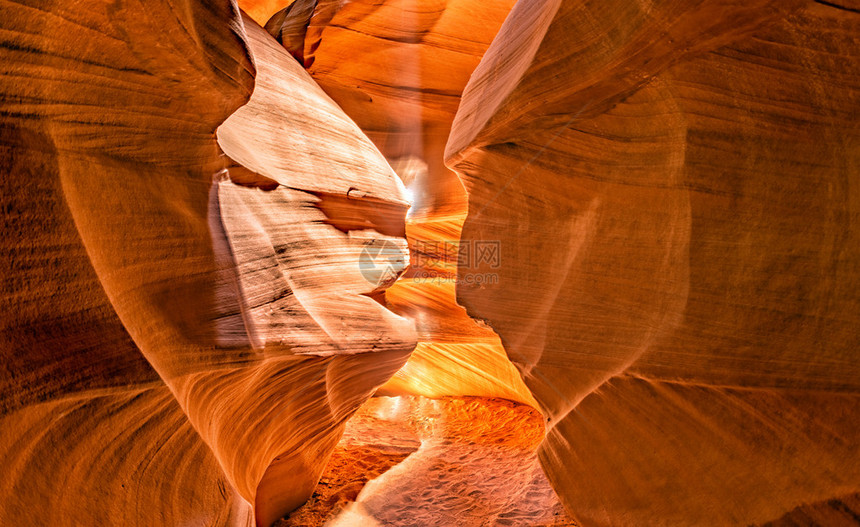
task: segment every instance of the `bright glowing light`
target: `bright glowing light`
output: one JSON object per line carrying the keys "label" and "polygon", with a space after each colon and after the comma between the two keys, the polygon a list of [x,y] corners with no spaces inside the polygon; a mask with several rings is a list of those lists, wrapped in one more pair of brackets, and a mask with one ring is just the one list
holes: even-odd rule
{"label": "bright glowing light", "polygon": [[410,208],[412,207],[411,206],[414,202],[414,193],[412,189],[406,186],[405,191],[405,195],[406,199],[410,204]]}
{"label": "bright glowing light", "polygon": [[401,396],[397,396],[393,397],[381,397],[376,412],[376,417],[383,420],[390,420],[388,421],[396,420],[400,411],[402,404],[402,400]]}

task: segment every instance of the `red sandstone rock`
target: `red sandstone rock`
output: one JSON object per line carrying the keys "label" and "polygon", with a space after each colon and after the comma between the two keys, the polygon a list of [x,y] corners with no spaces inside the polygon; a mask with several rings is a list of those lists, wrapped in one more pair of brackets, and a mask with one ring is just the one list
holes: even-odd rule
{"label": "red sandstone rock", "polygon": [[[500,265],[456,265],[456,254],[413,251],[434,258],[439,283],[419,283],[419,264],[387,293],[387,305],[416,323],[420,344],[413,358],[383,387],[384,392],[498,396],[534,404],[551,420],[540,458],[547,475],[572,515],[587,525],[718,525],[834,523],[851,517],[860,480],[857,351],[860,347],[858,197],[860,78],[858,5],[800,1],[520,2],[472,75],[512,2],[481,5],[463,0],[444,2],[400,2],[319,2],[307,24],[272,19],[288,2],[241,2],[260,25],[270,21],[288,51],[227,2],[63,5],[0,0],[2,125],[0,129],[3,277],[0,388],[0,525],[268,525],[309,496],[348,416],[402,365],[415,340],[408,323],[372,302],[405,265],[404,231],[412,242],[457,240],[467,201],[459,180],[441,164],[443,148],[469,191],[464,241],[500,241]],[[459,286],[458,301],[498,333],[472,321],[454,302],[454,281],[471,273],[497,273],[499,282]],[[361,273],[365,243],[384,239],[387,273]],[[408,226],[402,186],[360,128],[419,191]],[[357,121],[353,124],[301,68]]]}
{"label": "red sandstone rock", "polygon": [[[283,45],[301,58],[313,77],[345,110],[382,151],[414,193],[414,202],[407,221],[407,235],[412,251],[411,269],[385,296],[390,309],[416,322],[420,342],[409,362],[382,390],[386,393],[430,395],[480,395],[505,398],[535,404],[493,332],[474,323],[455,301],[457,247],[466,204],[462,184],[443,163],[443,150],[462,90],[513,3],[508,1],[476,6],[472,1],[454,0],[444,2],[393,0],[382,2],[360,1],[346,2],[318,1],[306,31],[304,46],[299,54],[294,43],[297,29],[288,29]],[[305,15],[286,13],[286,18],[272,17],[270,30],[303,26]]]}
{"label": "red sandstone rock", "polygon": [[[658,2],[519,2],[466,87],[447,149],[448,161],[465,182],[470,199],[463,240],[500,240],[502,263],[498,285],[459,286],[458,299],[472,315],[490,323],[551,423],[541,454],[544,469],[571,513],[586,525],[744,525],[776,519],[795,507],[855,492],[860,488],[860,375],[857,352],[860,347],[860,240],[855,226],[860,208],[856,179],[860,160],[860,45],[860,14],[811,2]],[[458,272],[481,272],[488,266],[461,268]]]}
{"label": "red sandstone rock", "polygon": [[[405,267],[403,187],[382,156],[276,41],[228,3],[158,3],[114,9],[111,3],[93,3],[84,11],[48,2],[40,9],[9,1],[3,3],[3,63],[13,65],[0,80],[3,97],[4,275],[0,457],[5,474],[0,493],[0,525],[177,525],[203,521],[209,525],[269,525],[309,496],[347,417],[403,364],[415,343],[412,326],[363,294],[383,289],[389,282],[367,280],[360,270],[361,251],[368,240],[388,241],[392,278]],[[355,225],[354,215],[383,204],[388,212],[375,223]]]}

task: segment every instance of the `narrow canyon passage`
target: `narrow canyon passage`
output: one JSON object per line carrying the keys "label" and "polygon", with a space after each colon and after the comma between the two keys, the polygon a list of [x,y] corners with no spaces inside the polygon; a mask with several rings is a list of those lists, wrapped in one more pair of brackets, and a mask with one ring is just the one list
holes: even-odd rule
{"label": "narrow canyon passage", "polygon": [[176,0],[118,1],[0,0],[0,497],[0,527],[545,526],[860,527],[860,0],[492,0]]}
{"label": "narrow canyon passage", "polygon": [[568,526],[576,524],[568,518],[539,466],[535,449],[545,433],[540,413],[528,406],[504,400],[474,397],[431,399],[417,396],[373,397],[348,421],[345,433],[333,454],[312,498],[302,507],[275,525],[279,527],[341,526],[455,526],[462,527],[492,525],[525,526]]}

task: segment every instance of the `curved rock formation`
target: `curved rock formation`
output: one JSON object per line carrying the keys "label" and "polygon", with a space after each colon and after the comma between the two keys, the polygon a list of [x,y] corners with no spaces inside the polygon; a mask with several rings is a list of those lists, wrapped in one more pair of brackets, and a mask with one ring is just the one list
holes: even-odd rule
{"label": "curved rock formation", "polygon": [[[514,0],[478,6],[472,0],[421,1],[243,0],[256,23],[228,0],[64,3],[53,0],[0,0],[0,191],[3,265],[0,328],[0,525],[269,525],[308,498],[349,416],[374,393],[504,397],[537,406],[549,420],[540,462],[571,514],[586,525],[712,525],[826,523],[856,517],[860,472],[860,267],[858,172],[860,168],[860,16],[856,2],[688,0],[521,0],[497,33]],[[408,193],[386,159],[416,194],[407,222]]]}
{"label": "curved rock formation", "polygon": [[361,407],[346,425],[343,438],[335,450],[312,500],[273,527],[295,527],[313,525],[342,526],[446,526],[481,527],[489,525],[511,525],[553,527],[577,527],[567,519],[562,506],[541,469],[535,450],[544,436],[544,421],[541,414],[532,407],[498,399],[446,397],[434,400],[416,396],[374,397]]}
{"label": "curved rock formation", "polygon": [[362,0],[345,3],[334,0],[320,0],[308,25],[304,48],[304,64],[314,79],[357,123],[388,159],[421,158],[428,166],[426,176],[416,183],[415,210],[462,212],[465,202],[462,186],[455,175],[444,166],[442,155],[463,88],[513,4],[513,0],[483,4],[478,8],[469,0],[387,0],[383,2]]}
{"label": "curved rock formation", "polygon": [[246,15],[253,19],[261,26],[265,26],[268,20],[276,14],[293,4],[303,3],[304,0],[241,0],[236,2]]}
{"label": "curved rock formation", "polygon": [[[456,259],[469,256],[469,248],[457,249],[466,206],[464,189],[455,175],[443,165],[443,151],[463,88],[514,2],[496,2],[479,7],[467,0],[429,1],[398,0],[341,2],[312,0],[297,2],[271,18],[266,27],[302,62],[321,87],[337,101],[379,148],[414,194],[406,229],[412,254],[410,271],[385,294],[388,307],[416,323],[420,342],[409,362],[382,390],[390,394],[419,394],[433,397],[447,395],[479,395],[506,398],[534,405],[534,401],[505,354],[495,333],[474,323],[455,301]],[[308,19],[308,6],[315,8]]]}
{"label": "curved rock formation", "polygon": [[[226,153],[245,170],[280,185],[270,190],[227,182],[219,184],[220,214],[244,302],[243,321],[262,356],[271,358],[235,377],[194,380],[201,399],[220,408],[205,413],[218,416],[220,428],[235,436],[225,438],[223,457],[233,458],[233,470],[247,476],[247,486],[238,488],[255,494],[258,522],[267,525],[302,503],[310,495],[346,418],[402,365],[415,343],[411,325],[365,295],[386,288],[406,266],[407,245],[403,239],[406,204],[402,198],[403,187],[383,159],[357,128],[277,43],[261,27],[247,23],[249,45],[258,64],[255,90],[248,104],[233,114],[218,130],[218,142]],[[203,394],[228,393],[238,384],[249,397],[225,413],[225,403]],[[367,211],[385,206],[394,210],[387,218],[364,225],[349,221],[352,216],[374,219]],[[248,451],[258,456],[261,448],[268,450],[264,475],[249,471]],[[255,433],[244,446],[245,431],[236,428],[237,416],[246,416]],[[283,353],[332,357],[327,361],[309,357],[294,365],[284,361]],[[393,273],[387,276],[362,266],[365,257],[368,264]],[[377,244],[386,249],[379,259],[367,249]],[[318,154],[320,144],[327,145],[325,157]]]}
{"label": "curved rock formation", "polygon": [[[466,88],[448,145],[447,158],[466,184],[470,202],[462,241],[499,240],[502,261],[499,284],[458,287],[458,302],[495,329],[551,424],[541,455],[544,468],[571,513],[586,525],[739,525],[773,520],[793,509],[860,490],[860,371],[856,355],[860,345],[860,241],[856,227],[860,206],[856,177],[860,166],[860,45],[860,14],[838,3],[689,1],[651,2],[534,1],[518,2]],[[489,265],[460,266],[459,273],[485,273]]]}
{"label": "curved rock formation", "polygon": [[[4,72],[0,86],[3,98],[4,276],[0,459],[6,475],[0,495],[0,523],[7,525],[185,524],[204,521],[209,525],[268,525],[309,496],[347,417],[404,363],[415,342],[412,324],[386,310],[366,295],[384,290],[406,266],[403,186],[377,150],[278,43],[228,2],[188,1],[123,5],[96,1],[84,11],[55,2],[2,2]],[[367,257],[365,247],[385,246]],[[382,207],[385,215],[364,214]]]}

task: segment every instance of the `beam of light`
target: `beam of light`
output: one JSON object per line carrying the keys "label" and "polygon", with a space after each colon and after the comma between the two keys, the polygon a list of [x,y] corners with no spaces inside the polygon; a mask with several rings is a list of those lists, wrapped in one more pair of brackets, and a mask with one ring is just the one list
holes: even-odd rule
{"label": "beam of light", "polygon": [[411,188],[407,186],[405,190],[405,196],[410,205],[409,209],[407,211],[407,216],[410,215],[413,209],[414,203],[414,192]]}

